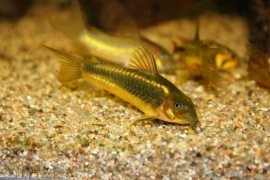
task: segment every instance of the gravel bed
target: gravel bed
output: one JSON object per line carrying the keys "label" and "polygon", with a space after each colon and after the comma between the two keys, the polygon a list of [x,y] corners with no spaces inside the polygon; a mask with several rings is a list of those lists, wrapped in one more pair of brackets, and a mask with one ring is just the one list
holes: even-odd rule
{"label": "gravel bed", "polygon": [[[62,86],[55,77],[56,71],[59,67],[56,59],[42,44],[65,50],[70,46],[70,40],[52,28],[48,21],[30,14],[16,22],[0,21],[0,150],[0,177],[25,178],[86,179],[254,179],[270,179],[270,139],[270,95],[269,90],[259,87],[254,81],[249,78],[236,79],[224,88],[215,90],[207,87],[200,81],[190,80],[178,87],[193,99],[201,122],[202,132],[196,133],[188,126],[183,126],[157,121],[131,125],[132,120],[140,116],[141,112],[129,104],[114,96],[101,90],[89,91],[73,91]],[[239,18],[219,15],[208,14],[202,17],[202,34],[210,33],[222,43],[228,42],[242,57],[246,56],[244,47],[247,39],[245,22]],[[156,27],[156,35],[160,35],[165,44],[169,43],[168,38],[172,39],[178,36],[182,28],[187,37],[193,37],[194,22],[187,20],[175,20]],[[242,66],[233,73],[237,74],[246,71],[246,66]],[[146,34],[152,34],[154,27],[142,31]],[[166,34],[164,27],[171,32]],[[155,39],[153,34],[150,38]],[[205,19],[209,20],[207,25]],[[166,48],[170,49],[169,44]]]}

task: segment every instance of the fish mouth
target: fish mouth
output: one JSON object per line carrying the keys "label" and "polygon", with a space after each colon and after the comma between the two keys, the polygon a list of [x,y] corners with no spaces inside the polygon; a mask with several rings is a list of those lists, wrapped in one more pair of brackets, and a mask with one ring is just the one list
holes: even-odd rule
{"label": "fish mouth", "polygon": [[173,118],[169,116],[162,110],[157,118],[157,119],[168,122],[183,125],[190,125],[194,130],[196,127],[200,122],[197,116],[197,114],[195,108],[192,109],[187,109],[177,113],[178,114],[174,114],[175,116]]}
{"label": "fish mouth", "polygon": [[193,113],[189,111],[185,111],[187,112],[182,113],[180,117],[177,117],[172,121],[178,124],[189,124],[192,128],[196,128],[196,127],[200,122],[198,118],[196,113]]}

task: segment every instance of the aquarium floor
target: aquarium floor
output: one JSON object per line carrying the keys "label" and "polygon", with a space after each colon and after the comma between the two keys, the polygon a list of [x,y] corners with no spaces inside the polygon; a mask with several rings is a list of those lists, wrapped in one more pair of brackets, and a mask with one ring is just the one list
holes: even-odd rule
{"label": "aquarium floor", "polygon": [[[235,79],[225,87],[215,90],[208,88],[200,81],[190,80],[178,87],[194,100],[201,123],[202,132],[196,133],[187,126],[183,126],[157,121],[131,125],[132,120],[140,116],[141,112],[127,103],[112,95],[101,90],[85,91],[72,91],[63,87],[57,80],[55,76],[59,67],[57,61],[50,51],[44,48],[43,44],[67,51],[71,44],[69,39],[53,29],[47,20],[31,13],[17,21],[0,21],[0,156],[0,177],[75,179],[195,179],[243,179],[247,178],[258,179],[270,178],[270,139],[270,95],[269,90],[260,87],[252,80],[247,77],[240,79],[246,72],[246,66],[241,67],[234,71]],[[212,38],[234,49],[241,57],[246,58],[245,43],[248,39],[245,22],[239,18],[214,14],[207,14],[202,17],[201,28],[202,38]],[[179,43],[180,37],[193,38],[195,21],[184,20],[176,20],[143,30],[143,34],[154,40],[158,41],[171,51],[173,40]]]}

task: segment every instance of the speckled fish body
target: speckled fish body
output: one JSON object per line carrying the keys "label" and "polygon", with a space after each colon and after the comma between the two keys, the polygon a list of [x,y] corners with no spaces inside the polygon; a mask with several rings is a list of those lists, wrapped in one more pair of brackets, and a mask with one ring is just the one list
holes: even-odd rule
{"label": "speckled fish body", "polygon": [[59,72],[58,79],[61,82],[67,82],[79,79],[84,79],[95,84],[100,87],[118,96],[124,100],[132,104],[146,114],[143,120],[149,120],[158,119],[169,122],[180,124],[189,124],[194,128],[199,122],[194,105],[190,98],[183,93],[174,85],[158,73],[154,59],[151,53],[145,49],[140,48],[135,51],[131,59],[128,67],[123,67],[93,59],[89,62],[85,62],[73,56],[69,55],[64,52],[50,48],[58,58],[61,65],[61,68]]}
{"label": "speckled fish body", "polygon": [[166,49],[159,45],[142,36],[137,32],[137,34],[133,34],[129,36],[123,36],[106,33],[93,27],[86,28],[83,18],[81,14],[79,5],[77,1],[74,1],[71,8],[70,19],[66,22],[57,22],[53,23],[56,28],[70,37],[74,40],[75,47],[77,52],[85,56],[94,56],[104,60],[119,64],[126,66],[134,50],[139,47],[144,47],[152,52],[156,60],[157,66],[160,72],[165,72],[174,69],[174,61],[172,56]]}

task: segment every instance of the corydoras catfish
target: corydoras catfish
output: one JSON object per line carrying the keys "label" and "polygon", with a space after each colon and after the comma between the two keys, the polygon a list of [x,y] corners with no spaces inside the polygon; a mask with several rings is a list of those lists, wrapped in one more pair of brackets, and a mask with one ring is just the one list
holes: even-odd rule
{"label": "corydoras catfish", "polygon": [[53,22],[54,27],[73,39],[76,45],[75,44],[78,54],[89,56],[94,56],[104,60],[123,65],[127,65],[128,62],[134,50],[139,47],[143,47],[147,49],[152,52],[156,60],[157,67],[160,72],[164,72],[172,70],[174,67],[174,61],[171,54],[167,50],[161,46],[138,34],[133,36],[122,36],[106,33],[94,27],[86,28],[85,22],[81,13],[80,7],[78,1],[73,1],[70,11],[70,15],[68,21],[66,22],[61,21]]}
{"label": "corydoras catfish", "polygon": [[197,21],[196,31],[194,40],[186,42],[184,45],[175,47],[175,52],[179,52],[181,55],[181,59],[186,64],[190,77],[195,77],[202,76],[208,80],[214,85],[221,88],[223,81],[222,72],[227,69],[236,66],[238,61],[238,58],[234,52],[225,46],[222,45],[213,41],[207,40],[209,41],[204,41],[200,40],[199,35],[199,21]]}
{"label": "corydoras catfish", "polygon": [[58,80],[63,83],[81,79],[92,83],[118,96],[124,100],[132,104],[145,113],[143,117],[136,120],[136,121],[157,119],[168,122],[179,124],[189,124],[194,130],[199,122],[194,104],[190,98],[182,92],[172,83],[158,73],[154,57],[149,51],[144,48],[139,48],[135,50],[129,62],[128,67],[124,67],[107,62],[96,59],[98,58],[93,57],[87,61],[83,60],[59,50],[47,47],[47,48],[51,50],[57,58],[61,66],[58,76]]}

